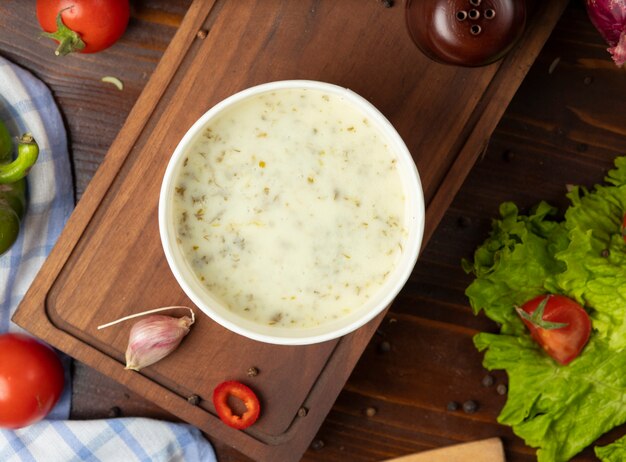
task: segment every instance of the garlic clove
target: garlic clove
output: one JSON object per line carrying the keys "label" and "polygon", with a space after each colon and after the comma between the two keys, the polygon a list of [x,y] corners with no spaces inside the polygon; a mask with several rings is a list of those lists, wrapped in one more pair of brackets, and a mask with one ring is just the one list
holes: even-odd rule
{"label": "garlic clove", "polygon": [[136,371],[155,363],[175,350],[189,331],[194,319],[187,316],[178,318],[162,315],[151,315],[135,323],[131,329],[129,336],[129,341],[126,352],[126,369],[131,369]]}

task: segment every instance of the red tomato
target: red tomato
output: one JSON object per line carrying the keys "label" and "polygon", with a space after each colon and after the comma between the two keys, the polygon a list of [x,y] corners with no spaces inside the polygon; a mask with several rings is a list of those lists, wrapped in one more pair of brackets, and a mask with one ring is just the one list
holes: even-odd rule
{"label": "red tomato", "polygon": [[591,321],[586,311],[576,302],[564,296],[558,295],[541,295],[525,303],[522,307],[517,309],[523,321],[530,331],[532,337],[551,357],[561,364],[566,365],[579,355],[589,338],[591,329]]}
{"label": "red tomato", "polygon": [[0,334],[0,427],[14,429],[30,425],[44,418],[52,409],[60,397],[64,384],[64,373],[62,365],[56,353],[49,347],[27,335],[14,333]]}
{"label": "red tomato", "polygon": [[[44,31],[54,34],[47,35],[61,43],[56,54],[66,54],[77,50],[83,53],[92,53],[100,51],[113,45],[123,34],[128,24],[130,13],[129,0],[37,0],[36,6],[37,18]],[[64,45],[64,41],[69,42],[76,39],[70,32],[75,32],[84,43],[84,49],[71,43]],[[63,24],[68,31],[56,24],[59,13]]]}
{"label": "red tomato", "polygon": [[[260,413],[260,404],[258,399],[254,392],[247,386],[237,381],[228,381],[222,383],[215,388],[213,395],[213,402],[220,419],[229,426],[236,429],[244,429],[255,423]],[[242,401],[246,409],[241,415],[237,415],[231,408],[228,401],[230,396],[236,398]]]}

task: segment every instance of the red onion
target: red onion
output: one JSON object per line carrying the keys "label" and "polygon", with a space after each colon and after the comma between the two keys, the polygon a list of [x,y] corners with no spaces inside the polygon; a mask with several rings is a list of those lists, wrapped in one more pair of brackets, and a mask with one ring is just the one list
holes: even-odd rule
{"label": "red onion", "polygon": [[600,33],[603,38],[610,46],[608,50],[616,64],[621,67],[626,61],[626,0],[585,0],[588,15],[592,23]]}

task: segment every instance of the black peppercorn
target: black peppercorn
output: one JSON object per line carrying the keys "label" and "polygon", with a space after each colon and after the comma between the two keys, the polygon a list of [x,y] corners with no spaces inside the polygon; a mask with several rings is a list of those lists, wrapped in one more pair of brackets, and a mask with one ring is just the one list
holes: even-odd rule
{"label": "black peppercorn", "polygon": [[468,400],[463,403],[463,411],[468,414],[472,414],[476,412],[477,411],[479,406],[477,402],[473,400]]}
{"label": "black peppercorn", "polygon": [[323,448],[325,444],[324,445],[324,441],[320,439],[315,439],[311,444],[311,449],[315,450],[319,450]]}
{"label": "black peppercorn", "polygon": [[504,384],[499,384],[496,389],[496,392],[500,395],[505,395],[507,392],[507,386]]}
{"label": "black peppercorn", "polygon": [[493,376],[488,374],[489,375],[484,376],[481,382],[484,387],[489,387],[493,385],[495,381]]}
{"label": "black peppercorn", "polygon": [[382,341],[378,346],[378,351],[381,353],[386,353],[390,351],[391,351],[391,344],[387,341]]}
{"label": "black peppercorn", "polygon": [[506,162],[510,162],[514,159],[515,155],[513,151],[506,149],[502,154],[502,159]]}
{"label": "black peppercorn", "polygon": [[447,403],[447,410],[452,412],[458,410],[459,406],[459,404],[455,401],[451,401]]}
{"label": "black peppercorn", "polygon": [[462,229],[463,229],[467,228],[471,226],[471,219],[468,217],[464,216],[460,216],[457,220],[457,226]]}
{"label": "black peppercorn", "polygon": [[197,395],[192,395],[187,398],[188,403],[195,406],[199,404],[200,400],[200,397]]}

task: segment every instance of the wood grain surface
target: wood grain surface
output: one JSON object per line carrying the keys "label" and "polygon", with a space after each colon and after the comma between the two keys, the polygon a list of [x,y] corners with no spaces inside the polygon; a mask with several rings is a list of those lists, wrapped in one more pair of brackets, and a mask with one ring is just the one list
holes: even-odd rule
{"label": "wood grain surface", "polygon": [[[237,91],[261,82],[298,78],[322,80],[353,89],[375,103],[401,133],[420,171],[427,205],[439,196],[448,171],[454,170],[462,153],[458,175],[465,176],[505,107],[529,67],[555,23],[565,3],[557,2],[537,7],[529,17],[527,33],[507,59],[479,69],[437,65],[417,51],[403,30],[403,10],[382,19],[377,4],[318,2],[314,4],[287,2],[211,2],[193,1],[178,30],[68,222],[66,228],[14,315],[13,321],[78,360],[83,361],[212,436],[259,460],[299,460],[331,407],[382,316],[338,340],[303,347],[281,347],[245,340],[202,315],[177,353],[136,374],[123,369],[129,326],[99,332],[95,326],[156,306],[192,305],[174,280],[162,253],[156,217],[160,185],[170,154],[190,125],[212,105]],[[225,378],[250,383],[260,395],[265,409],[257,423],[245,431],[236,431],[221,424],[210,398],[212,390]],[[244,371],[253,366],[263,371],[257,378],[247,379]],[[433,125],[415,112],[424,107]],[[451,201],[454,188],[448,188],[444,203]],[[199,396],[199,404],[189,404],[189,396]],[[390,39],[391,46],[375,38],[384,35]],[[429,216],[425,218],[432,231],[436,223]],[[383,77],[395,91],[379,84]],[[344,23],[347,18],[355,21],[348,28]],[[368,50],[366,57],[354,50]]]}
{"label": "wood grain surface", "polygon": [[[572,2],[499,124],[486,149],[430,239],[407,286],[369,344],[304,459],[312,461],[375,461],[460,442],[495,436],[503,437],[508,461],[531,461],[534,453],[495,420],[506,398],[496,392],[496,385],[507,383],[504,374],[495,373],[496,384],[485,388],[480,382],[486,373],[480,365],[481,357],[471,346],[471,336],[480,330],[496,330],[488,320],[472,315],[463,292],[469,281],[459,264],[484,239],[500,202],[513,199],[525,208],[544,198],[563,207],[565,183],[592,184],[600,180],[616,155],[626,153],[625,119],[618,105],[626,96],[624,71],[613,66],[597,33],[590,25],[580,2]],[[77,197],[81,197],[189,7],[190,1],[134,1],[132,22],[125,36],[116,46],[100,54],[78,56],[62,66],[52,53],[52,45],[36,39],[36,25],[32,14],[34,1],[21,2],[13,0],[0,5],[0,53],[34,72],[51,87],[64,116],[69,134],[76,178]],[[72,417],[93,418],[120,415],[142,415],[169,419],[173,417],[96,371],[76,362]],[[475,414],[446,411],[447,402],[474,399],[480,406]],[[249,459],[216,442],[220,461],[243,461]],[[123,93],[99,81],[103,75],[116,75],[126,83]],[[373,0],[381,14],[397,14],[401,1],[389,9]],[[605,444],[625,431],[618,428],[601,440]],[[574,460],[595,461],[589,450]]]}
{"label": "wood grain surface", "polygon": [[407,455],[392,459],[387,460],[386,462],[505,462],[505,456],[502,441],[498,438],[488,438],[483,440],[467,442]]}

